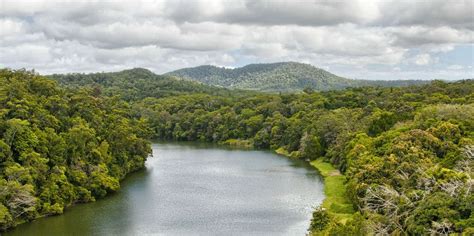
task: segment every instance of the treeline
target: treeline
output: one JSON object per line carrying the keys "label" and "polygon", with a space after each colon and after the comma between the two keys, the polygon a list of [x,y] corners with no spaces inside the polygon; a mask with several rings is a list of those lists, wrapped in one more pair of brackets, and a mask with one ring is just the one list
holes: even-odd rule
{"label": "treeline", "polygon": [[358,212],[353,219],[343,224],[335,217],[322,210],[316,211],[312,231],[316,234],[354,235],[361,234],[442,234],[458,232],[474,233],[474,197],[472,193],[474,156],[474,80],[450,83],[436,81],[420,87],[392,88],[374,88],[368,87],[318,93],[275,95],[261,95],[239,98],[205,95],[189,95],[159,99],[147,98],[134,105],[134,115],[147,120],[155,138],[181,140],[197,140],[211,142],[223,142],[234,139],[245,140],[244,144],[252,143],[255,148],[269,148],[289,155],[294,158],[308,159],[323,158],[334,165],[347,176],[348,195]]}
{"label": "treeline", "polygon": [[445,234],[462,232],[469,235],[474,232],[474,198],[472,193],[474,158],[474,81],[470,80],[449,83],[435,81],[428,85],[399,88],[354,88],[341,91],[316,92],[308,91],[298,94],[259,94],[221,89],[178,80],[169,81],[139,69],[115,73],[55,75],[51,76],[67,89],[59,88],[55,82],[30,72],[5,70],[0,70],[0,175],[0,227],[4,229],[43,215],[59,214],[66,207],[75,203],[91,201],[119,188],[119,181],[128,173],[143,167],[145,158],[150,152],[150,145],[144,138],[236,143],[274,150],[292,157],[308,160],[321,158],[333,164],[347,177],[347,193],[358,213],[345,223],[323,208],[315,212],[311,230],[315,234],[352,235],[371,234]]}
{"label": "treeline", "polygon": [[85,88],[89,88],[94,96],[117,96],[126,101],[134,101],[143,99],[149,97],[159,98],[189,94],[196,94],[198,93],[222,96],[241,96],[255,94],[248,91],[239,91],[205,85],[196,82],[177,79],[170,76],[166,76],[158,75],[146,69],[140,68],[125,70],[117,72],[108,72],[84,74],[85,73],[57,74],[50,75],[47,77],[58,82],[60,86],[72,89]]}
{"label": "treeline", "polygon": [[70,92],[58,87],[55,82],[28,71],[14,71],[7,69],[0,69],[0,230],[5,230],[18,224],[29,221],[41,216],[61,214],[65,208],[76,203],[92,201],[118,189],[120,185],[119,181],[129,173],[144,167],[145,158],[151,153],[150,144],[146,139],[149,132],[144,121],[132,118],[130,105],[120,99],[93,96],[93,91],[81,89]]}

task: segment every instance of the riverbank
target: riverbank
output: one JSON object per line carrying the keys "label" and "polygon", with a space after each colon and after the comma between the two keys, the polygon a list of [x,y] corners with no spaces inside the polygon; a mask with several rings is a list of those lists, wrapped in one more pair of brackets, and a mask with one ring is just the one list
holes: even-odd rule
{"label": "riverbank", "polygon": [[218,143],[219,145],[223,145],[232,147],[245,149],[249,149],[253,148],[253,146],[252,142],[248,140],[233,139],[229,139],[223,142]]}
{"label": "riverbank", "polygon": [[[346,194],[346,184],[345,186],[346,177],[337,169],[333,167],[330,163],[326,162],[321,159],[310,161],[310,165],[316,169],[324,179],[324,191],[326,198],[322,201],[321,207],[334,217],[338,223],[345,224],[349,220],[353,218],[353,214],[356,212]],[[240,147],[244,148],[248,148],[252,146],[250,141],[246,140],[230,140],[220,144]],[[294,155],[281,147],[273,151],[278,154],[290,158],[296,158]]]}
{"label": "riverbank", "polygon": [[319,159],[310,162],[311,166],[317,169],[321,175],[324,179],[324,190],[326,197],[322,204],[322,208],[326,209],[328,213],[334,216],[337,220],[339,222],[343,224],[350,220],[355,212],[355,211],[350,201],[347,197],[346,192],[346,188],[345,183],[346,177],[343,175],[335,168],[329,163]]}
{"label": "riverbank", "polygon": [[79,235],[86,234],[109,235],[121,234],[132,235],[158,234],[171,235],[186,235],[190,234],[205,235],[211,232],[220,235],[226,235],[230,232],[246,235],[264,233],[270,235],[286,234],[290,235],[305,235],[309,224],[312,210],[307,207],[324,200],[324,187],[322,179],[318,178],[314,170],[302,161],[290,161],[267,150],[252,150],[232,148],[226,148],[210,143],[169,142],[152,144],[153,156],[147,160],[147,170],[127,177],[119,192],[94,203],[80,205],[60,216],[42,218],[24,225],[11,232],[7,232],[4,236],[42,235]]}
{"label": "riverbank", "polygon": [[[349,220],[351,220],[355,211],[352,204],[348,198],[346,194],[346,184],[345,186],[346,177],[337,169],[333,167],[330,163],[326,162],[321,159],[317,159],[310,162],[311,166],[318,170],[318,171],[324,180],[324,192],[326,197],[320,206],[323,208],[339,223],[344,224]],[[280,149],[274,150],[277,154],[283,155],[290,158],[296,158],[283,148],[278,148]]]}
{"label": "riverbank", "polygon": [[[61,208],[57,208],[55,212],[50,214],[45,214],[37,215],[32,219],[28,221],[26,220],[19,221],[14,223],[14,225],[8,228],[4,229],[0,229],[0,236],[3,234],[8,234],[15,230],[16,228],[21,226],[25,224],[30,224],[33,222],[40,220],[44,218],[57,217],[61,215],[75,207],[82,205],[86,205],[107,198],[116,193],[120,190],[122,182],[127,180],[128,177],[136,173],[144,170],[145,166],[134,170],[129,171],[122,179],[118,180],[120,184],[118,189],[113,191],[108,192],[102,197],[95,198],[93,197],[87,201],[79,202],[74,202]],[[0,225],[5,216],[2,216],[2,212],[0,212]]]}

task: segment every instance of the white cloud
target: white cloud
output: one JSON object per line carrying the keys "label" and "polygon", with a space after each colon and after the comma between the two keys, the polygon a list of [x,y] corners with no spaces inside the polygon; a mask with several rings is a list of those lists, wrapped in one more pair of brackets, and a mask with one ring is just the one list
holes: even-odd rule
{"label": "white cloud", "polygon": [[402,26],[422,25],[440,27],[447,26],[459,29],[474,29],[473,13],[474,3],[472,0],[432,0],[428,1],[410,0],[380,0],[378,6],[379,10],[384,13],[384,14],[373,22],[373,24],[383,25]]}
{"label": "white cloud", "polygon": [[228,1],[209,1],[195,0],[193,1],[169,1],[166,7],[165,13],[169,17],[179,22],[203,22],[208,21],[221,22],[233,24],[274,25],[302,25],[313,26],[332,25],[351,22],[362,23],[370,21],[379,16],[380,12],[376,6],[374,1],[365,0],[341,1],[276,1],[254,0]]}
{"label": "white cloud", "polygon": [[0,18],[0,37],[4,38],[7,37],[11,37],[20,35],[24,34],[26,30],[26,26],[25,25],[22,21],[10,18]]}
{"label": "white cloud", "polygon": [[435,61],[430,55],[425,53],[426,54],[421,54],[417,55],[414,59],[414,63],[417,65],[424,66],[433,63]]}
{"label": "white cloud", "polygon": [[451,65],[447,67],[447,69],[452,70],[460,70],[464,69],[464,66],[460,65]]}
{"label": "white cloud", "polygon": [[[453,51],[460,45],[473,45],[473,14],[472,1],[404,1],[355,0],[347,1],[271,1],[259,0],[173,1],[169,0],[155,1],[101,1],[97,0],[27,1],[0,0],[0,65],[16,68],[34,68],[43,73],[75,71],[94,71],[123,69],[133,67],[146,67],[160,73],[184,67],[210,64],[231,67],[252,62],[299,61],[326,68],[337,68],[343,66],[355,74],[370,68],[403,68],[399,70],[386,69],[392,73],[402,73],[405,65],[425,65],[417,68],[428,68],[438,62],[440,55]],[[465,66],[457,70],[473,74]],[[370,77],[371,71],[364,72],[366,77]]]}
{"label": "white cloud", "polygon": [[452,28],[445,26],[435,28],[423,26],[412,26],[408,27],[391,27],[387,29],[395,36],[394,38],[396,39],[395,44],[407,47],[416,47],[424,45],[439,45],[444,46],[444,44],[451,44],[456,43],[460,44],[467,43],[474,43],[473,31],[464,29],[460,30]]}

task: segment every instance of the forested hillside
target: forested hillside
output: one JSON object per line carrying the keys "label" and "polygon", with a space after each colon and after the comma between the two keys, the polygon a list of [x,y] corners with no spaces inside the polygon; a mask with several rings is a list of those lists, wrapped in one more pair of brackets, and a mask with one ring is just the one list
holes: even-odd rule
{"label": "forested hillside", "polygon": [[[275,150],[292,158],[325,161],[336,167],[345,176],[342,185],[347,190],[342,197],[350,203],[342,205],[336,202],[315,211],[311,230],[313,234],[352,235],[381,234],[404,234],[413,235],[455,233],[462,232],[468,235],[474,233],[474,196],[472,192],[474,160],[474,81],[470,80],[448,83],[437,81],[421,86],[383,88],[379,87],[352,88],[336,91],[273,94],[237,93],[205,86],[195,90],[185,81],[173,80],[172,87],[167,87],[147,71],[139,69],[111,74],[51,76],[67,88],[59,88],[55,82],[29,72],[2,70],[0,78],[0,145],[2,164],[0,186],[0,226],[4,229],[39,216],[61,213],[64,207],[80,202],[88,202],[118,189],[120,180],[129,172],[141,168],[150,149],[144,138],[214,142],[226,144],[235,144]],[[181,82],[187,88],[180,90],[173,84]],[[168,89],[180,92],[161,94]],[[135,73],[144,75],[134,77]]]}
{"label": "forested hillside", "polygon": [[259,148],[269,148],[296,158],[312,160],[322,158],[338,168],[346,177],[347,196],[359,213],[347,216],[352,212],[346,206],[333,204],[327,209],[320,209],[315,212],[311,230],[316,234],[352,235],[379,234],[404,234],[415,235],[460,232],[470,234],[474,233],[474,197],[472,193],[474,156],[474,80],[451,83],[436,81],[422,87],[390,88],[374,88],[368,87],[318,93],[275,95],[261,95],[238,99],[206,95],[190,95],[160,99],[148,98],[135,105],[136,112],[148,121],[156,139],[193,140],[249,145]]}
{"label": "forested hillside", "polygon": [[397,81],[380,81],[358,80],[349,79],[338,76],[326,71],[307,64],[292,62],[280,62],[282,63],[262,64],[251,64],[243,67],[232,69],[224,68],[208,65],[200,66],[192,68],[185,68],[165,74],[188,80],[200,82],[204,84],[227,88],[253,90],[271,92],[300,92],[306,89],[319,91],[336,90],[350,87],[373,86],[396,87],[428,83],[425,81],[401,80]]}
{"label": "forested hillside", "polygon": [[203,66],[182,69],[162,75],[158,75],[146,69],[138,68],[116,72],[58,74],[49,75],[48,78],[58,81],[61,86],[71,88],[88,87],[94,90],[96,94],[101,94],[109,96],[118,96],[127,101],[153,97],[157,98],[188,94],[199,93],[222,96],[246,96],[256,94],[250,91],[279,92],[288,92],[317,91],[338,90],[350,87],[372,86],[393,87],[399,87],[417,84],[424,84],[428,81],[401,80],[397,81],[375,81],[346,79],[306,64],[289,62],[290,63],[258,64],[252,64],[241,68],[229,69],[212,66]]}
{"label": "forested hillside", "polygon": [[95,96],[90,90],[77,89],[72,93],[58,87],[55,82],[31,72],[2,69],[0,75],[0,231],[41,216],[61,214],[65,208],[76,203],[93,201],[117,190],[120,185],[119,181],[129,173],[144,167],[145,160],[151,151],[149,142],[146,140],[148,131],[143,120],[132,119],[130,105],[118,99]]}
{"label": "forested hillside", "polygon": [[196,82],[180,80],[169,76],[163,76],[157,75],[146,69],[137,68],[118,72],[82,74],[83,73],[62,74],[54,74],[47,77],[57,81],[62,86],[74,89],[75,88],[87,87],[92,89],[96,95],[101,94],[107,96],[118,96],[127,101],[141,99],[148,97],[156,97],[156,98],[180,95],[194,93],[201,93],[226,96],[251,94],[247,91],[236,91],[204,85]]}

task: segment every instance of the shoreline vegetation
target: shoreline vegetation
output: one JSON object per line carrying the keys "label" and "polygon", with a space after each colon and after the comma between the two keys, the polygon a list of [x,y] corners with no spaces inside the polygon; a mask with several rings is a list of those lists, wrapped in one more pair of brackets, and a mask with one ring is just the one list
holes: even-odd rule
{"label": "shoreline vegetation", "polygon": [[[347,194],[346,181],[346,176],[344,175],[330,163],[323,160],[321,156],[313,160],[304,160],[320,174],[324,182],[324,191],[325,197],[323,201],[319,206],[315,207],[315,210],[313,214],[317,214],[320,210],[329,213],[329,218],[333,219],[334,223],[343,225],[354,218],[356,211]],[[218,145],[241,149],[246,149],[265,150],[267,149],[259,149],[254,147],[252,140],[230,139],[223,142],[219,142]],[[290,159],[298,159],[295,153],[290,153],[281,147],[275,150],[268,150]],[[313,232],[308,228],[310,235],[318,235],[317,232]]]}
{"label": "shoreline vegetation", "polygon": [[[330,163],[323,160],[321,156],[313,160],[305,160],[314,168],[319,172],[324,181],[324,188],[325,198],[320,206],[316,207],[311,221],[314,222],[320,211],[327,213],[332,220],[337,224],[345,224],[352,219],[356,212],[350,200],[347,195],[346,182],[346,176],[344,175]],[[295,154],[290,153],[281,147],[273,151],[278,154],[291,159],[297,159]],[[317,235],[317,232],[315,232],[310,228],[309,230],[311,235]]]}
{"label": "shoreline vegetation", "polygon": [[338,170],[329,163],[324,161],[320,158],[310,162],[311,166],[318,170],[324,180],[324,191],[326,197],[321,205],[321,207],[336,218],[337,222],[344,224],[353,218],[355,211],[351,202],[347,195],[346,183],[346,176],[340,173],[340,171]]}
{"label": "shoreline vegetation", "polygon": [[140,71],[133,70],[122,73],[109,74],[105,77],[89,74],[57,75],[56,80],[65,87],[33,72],[0,69],[0,81],[7,86],[0,87],[0,159],[3,163],[0,182],[0,230],[14,227],[16,222],[29,221],[40,215],[60,214],[65,206],[100,198],[120,188],[119,181],[128,173],[142,166],[151,148],[147,140],[156,139],[183,141],[196,141],[269,150],[300,160],[312,161],[325,177],[328,199],[313,214],[310,229],[314,234],[322,235],[413,234],[474,233],[474,219],[472,186],[474,159],[474,80],[452,82],[434,81],[427,85],[398,88],[366,87],[324,92],[306,91],[295,94],[269,94],[225,95],[212,93],[213,89],[196,90],[189,84],[183,88],[174,83],[168,85],[165,92],[147,87],[147,79],[134,83],[139,78],[147,78]]}
{"label": "shoreline vegetation", "polygon": [[218,144],[227,146],[232,147],[245,149],[249,149],[253,148],[253,146],[252,142],[248,140],[230,139],[223,142],[219,142]]}
{"label": "shoreline vegetation", "polygon": [[65,208],[81,203],[92,202],[120,189],[120,183],[128,174],[144,167],[145,159],[152,152],[146,131],[141,121],[130,116],[131,110],[126,102],[108,97],[91,96],[88,91],[81,89],[71,92],[59,87],[55,82],[37,74],[23,70],[14,71],[3,68],[0,73],[0,137],[0,231],[5,231],[17,225],[46,216],[62,214]]}
{"label": "shoreline vegetation", "polygon": [[[346,178],[340,171],[333,167],[330,163],[326,162],[320,158],[309,162],[308,162],[321,176],[324,181],[324,189],[325,197],[321,205],[316,208],[325,210],[330,214],[334,216],[337,222],[344,224],[349,220],[353,218],[355,211],[349,199],[346,195],[346,188],[345,184]],[[248,140],[231,139],[219,143],[219,145],[242,149],[254,149],[252,142]],[[270,150],[278,154],[291,159],[296,159],[283,148],[280,148],[276,150]],[[69,209],[78,204],[90,203],[88,201],[83,203],[78,203],[63,207],[65,210]],[[50,215],[40,215],[33,220],[36,220],[45,217],[52,216]],[[129,173],[122,179],[118,182],[121,182],[129,175],[140,170],[140,169]],[[29,222],[24,221],[22,222],[17,222],[16,226]],[[109,192],[105,197],[110,196]],[[94,200],[90,201],[91,202],[96,201]],[[13,228],[9,230],[15,229]]]}
{"label": "shoreline vegetation", "polygon": [[[76,206],[83,204],[86,204],[96,202],[111,196],[112,195],[117,193],[120,189],[122,182],[126,180],[129,176],[141,171],[145,170],[145,166],[142,167],[129,172],[122,178],[118,180],[120,187],[115,191],[108,192],[105,196],[96,199],[94,198],[87,202],[77,202],[70,205],[68,205],[64,206],[62,210],[56,214],[46,214],[38,215],[33,219],[29,221],[22,221],[16,222],[15,226],[2,231],[1,229],[0,231],[0,236],[2,232],[7,232],[15,230],[15,228],[23,224],[29,223],[38,220],[42,218],[56,216],[60,215]],[[0,215],[0,219],[4,219],[4,215]]]}
{"label": "shoreline vegetation", "polygon": [[[321,156],[313,160],[305,160],[320,174],[324,181],[324,191],[325,197],[321,205],[316,207],[313,215],[317,216],[318,212],[321,211],[327,212],[336,224],[344,224],[353,219],[356,212],[347,194],[346,183],[346,176],[344,175],[330,163],[323,160]],[[232,139],[218,144],[246,149],[254,148],[251,140],[242,140]],[[270,150],[278,154],[291,159],[298,159],[295,154],[290,153],[282,147],[275,150]],[[310,230],[311,235],[317,235],[317,233]],[[312,222],[315,219],[311,219]]]}
{"label": "shoreline vegetation", "polygon": [[[347,222],[348,219],[352,219],[352,216],[355,211],[353,210],[352,205],[346,195],[345,180],[345,176],[343,175],[335,168],[331,164],[320,159],[307,162],[323,177],[324,183],[324,189],[325,197],[320,207],[327,209],[330,214],[336,216],[337,221],[343,224]],[[258,150],[253,147],[252,141],[248,140],[231,139],[218,143],[218,145],[241,149],[253,149]],[[16,223],[15,227],[7,229],[7,233],[10,230],[14,230],[17,226],[46,217],[55,216],[48,214],[42,214],[44,215],[39,215],[31,221],[24,221]],[[268,150],[274,152],[279,155],[285,156],[286,158],[295,159],[287,151],[282,148],[275,150]],[[85,204],[93,202],[101,199],[93,199],[88,202],[79,202],[64,207],[62,211],[57,214],[61,214],[66,210],[70,209],[79,204]],[[128,173],[118,182],[120,183],[126,179],[129,175],[144,169],[144,166]],[[171,140],[158,140],[161,142],[168,142]],[[105,197],[109,196],[116,192],[110,192]],[[149,140],[153,142],[157,140]]]}

